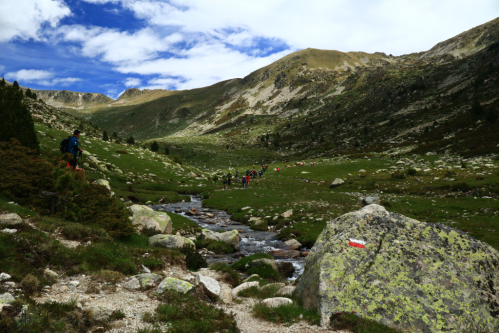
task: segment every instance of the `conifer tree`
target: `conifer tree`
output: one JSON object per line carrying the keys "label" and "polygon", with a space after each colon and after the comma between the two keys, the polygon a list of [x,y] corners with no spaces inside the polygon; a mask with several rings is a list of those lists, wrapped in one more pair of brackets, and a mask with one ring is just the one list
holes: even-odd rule
{"label": "conifer tree", "polygon": [[2,87],[6,85],[6,82],[4,78],[2,78],[2,80],[0,82],[0,87]]}
{"label": "conifer tree", "polygon": [[104,131],[103,136],[103,141],[108,141],[109,139],[107,132],[108,131]]}
{"label": "conifer tree", "polygon": [[129,136],[131,137],[126,140],[127,144],[135,144],[135,140],[134,140],[133,136]]}
{"label": "conifer tree", "polygon": [[155,140],[151,146],[151,150],[154,152],[157,152],[159,150],[159,146],[157,142]]}
{"label": "conifer tree", "polygon": [[32,117],[30,111],[24,103],[24,95],[22,91],[14,86],[9,86],[5,85],[0,87],[0,141],[7,141],[11,138],[15,138],[19,140],[22,145],[37,151],[40,149]]}
{"label": "conifer tree", "polygon": [[20,88],[18,83],[16,82],[18,81],[14,81],[13,86],[16,90],[19,90]]}

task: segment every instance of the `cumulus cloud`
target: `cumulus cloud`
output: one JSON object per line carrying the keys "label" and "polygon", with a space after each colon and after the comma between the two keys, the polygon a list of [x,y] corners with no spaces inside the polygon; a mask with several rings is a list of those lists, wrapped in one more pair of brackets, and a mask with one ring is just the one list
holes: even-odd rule
{"label": "cumulus cloud", "polygon": [[71,84],[76,82],[83,81],[79,78],[68,77],[64,78],[56,77],[53,72],[43,70],[23,69],[16,72],[10,72],[5,75],[5,78],[12,81],[18,81],[21,85],[25,83],[34,83],[39,85],[48,86],[60,85],[62,86]]}
{"label": "cumulus cloud", "polygon": [[69,16],[72,12],[62,0],[5,0],[1,2],[0,19],[0,42],[5,42],[17,38],[24,40],[32,39],[39,40],[43,37],[40,34],[43,27],[47,25],[51,27],[56,27],[62,18]]}
{"label": "cumulus cloud", "polygon": [[134,78],[130,77],[126,79],[124,85],[127,87],[135,87],[140,86],[141,82],[142,81],[138,78]]}

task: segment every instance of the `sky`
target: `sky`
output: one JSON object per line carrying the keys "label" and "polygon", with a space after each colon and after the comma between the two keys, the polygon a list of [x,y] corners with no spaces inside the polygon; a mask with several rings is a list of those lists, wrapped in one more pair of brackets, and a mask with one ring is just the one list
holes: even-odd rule
{"label": "sky", "polygon": [[98,92],[115,99],[128,88],[182,90],[207,86],[223,80],[242,77],[281,58],[290,53],[307,48],[347,51],[381,52],[397,55],[426,51],[438,43],[499,16],[499,0],[248,0],[244,1],[222,0],[0,0],[0,76],[9,81],[17,80],[20,85],[40,90],[67,90],[83,92]]}

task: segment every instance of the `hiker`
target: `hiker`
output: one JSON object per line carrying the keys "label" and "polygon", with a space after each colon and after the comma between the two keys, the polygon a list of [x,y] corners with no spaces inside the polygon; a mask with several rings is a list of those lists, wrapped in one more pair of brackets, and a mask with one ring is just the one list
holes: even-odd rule
{"label": "hiker", "polygon": [[242,179],[243,189],[247,188],[246,187],[247,181],[246,177],[243,176]]}
{"label": "hiker", "polygon": [[258,174],[259,174],[259,175],[260,180],[263,172],[261,169]]}
{"label": "hiker", "polygon": [[246,176],[248,176],[250,172],[250,171],[248,168],[246,171]]}
{"label": "hiker", "polygon": [[253,175],[253,179],[256,179],[257,171],[255,170],[254,169],[252,173]]}
{"label": "hiker", "polygon": [[226,175],[224,175],[223,178],[223,182],[224,190],[227,190],[227,181],[228,183],[227,179],[228,179]]}
{"label": "hiker", "polygon": [[235,174],[236,180],[237,183],[239,180],[239,172],[237,169]]}
{"label": "hiker", "polygon": [[232,174],[229,172],[227,176],[227,180],[229,188],[231,186]]}
{"label": "hiker", "polygon": [[249,174],[246,176],[246,184],[249,189],[249,185],[251,177]]}
{"label": "hiker", "polygon": [[280,172],[280,168],[278,166],[277,168],[277,172],[279,173]]}
{"label": "hiker", "polygon": [[73,159],[69,161],[69,165],[75,171],[83,171],[84,174],[84,169],[78,168],[77,165],[77,159],[79,152],[80,154],[84,151],[80,148],[79,149],[79,144],[78,140],[80,136],[80,131],[76,129],[73,133],[73,137],[70,139],[68,147],[68,151],[73,155]]}

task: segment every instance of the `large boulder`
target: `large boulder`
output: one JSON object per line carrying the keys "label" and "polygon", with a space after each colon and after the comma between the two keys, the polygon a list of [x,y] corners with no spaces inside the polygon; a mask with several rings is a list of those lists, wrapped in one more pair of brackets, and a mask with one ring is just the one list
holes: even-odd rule
{"label": "large boulder", "polygon": [[201,239],[209,239],[218,241],[222,241],[228,244],[233,246],[237,252],[239,249],[239,245],[240,239],[239,234],[237,230],[233,230],[222,233],[215,232],[207,229],[203,229],[201,233]]}
{"label": "large boulder", "polygon": [[231,290],[231,294],[232,298],[236,298],[238,297],[238,293],[244,290],[254,287],[260,288],[259,286],[259,282],[255,281],[253,282],[245,282]]}
{"label": "large boulder", "polygon": [[157,212],[147,206],[143,205],[132,205],[130,208],[133,213],[132,222],[133,224],[138,226],[139,230],[146,228],[155,230],[161,233],[168,234],[172,234],[172,222],[170,217],[164,212]]}
{"label": "large boulder", "polygon": [[185,245],[191,246],[191,247],[195,248],[195,245],[193,241],[187,238],[177,235],[171,235],[157,234],[149,238],[149,246],[180,249]]}
{"label": "large boulder", "polygon": [[[467,329],[462,323],[471,320],[491,331],[497,331],[499,308],[499,252],[486,243],[477,240],[462,231],[442,225],[422,222],[394,213],[387,212],[383,206],[373,204],[351,213],[340,216],[326,226],[306,258],[304,273],[297,286],[294,296],[300,299],[306,308],[317,308],[322,316],[321,324],[327,327],[331,314],[344,311],[357,313],[390,326],[409,330],[413,332],[460,332]],[[352,246],[366,241],[365,248]]]}
{"label": "large boulder", "polygon": [[220,289],[221,291],[220,285],[217,280],[214,279],[210,277],[200,274],[196,274],[195,278],[196,284],[201,285],[208,294],[213,297],[219,297],[220,295]]}
{"label": "large boulder", "polygon": [[0,224],[7,225],[17,225],[22,223],[22,219],[18,214],[14,213],[11,213],[7,214],[1,214],[0,217]]}
{"label": "large boulder", "polygon": [[145,273],[130,277],[123,285],[124,288],[130,290],[140,290],[140,289],[144,290],[149,289],[155,287],[158,282],[162,279],[162,276],[154,273]]}
{"label": "large boulder", "polygon": [[293,301],[291,299],[283,297],[276,297],[272,298],[268,298],[262,301],[262,304],[268,307],[273,308],[282,306],[291,305],[293,304]]}
{"label": "large boulder", "polygon": [[156,292],[157,294],[161,294],[168,290],[184,293],[184,294],[194,288],[195,287],[191,284],[182,280],[181,280],[174,278],[167,277],[162,281],[158,287]]}
{"label": "large boulder", "polygon": [[338,178],[337,178],[331,183],[330,188],[334,188],[342,185],[345,183],[342,179]]}

